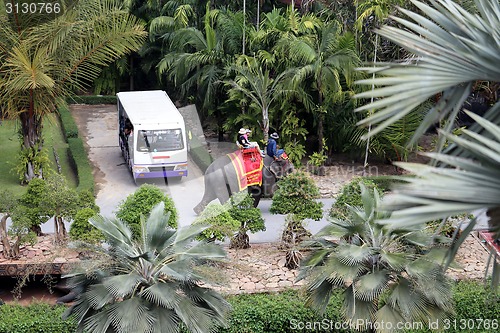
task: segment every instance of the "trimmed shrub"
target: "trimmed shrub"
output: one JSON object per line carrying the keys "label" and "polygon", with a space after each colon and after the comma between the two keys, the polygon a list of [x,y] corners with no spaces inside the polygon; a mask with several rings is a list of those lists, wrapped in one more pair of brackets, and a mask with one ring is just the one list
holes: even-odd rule
{"label": "trimmed shrub", "polygon": [[323,214],[322,208],[323,204],[314,200],[320,197],[319,189],[312,178],[307,173],[300,171],[296,171],[278,182],[277,185],[278,189],[274,193],[270,210],[271,214],[292,214],[301,219],[311,218],[318,221],[322,218]]}
{"label": "trimmed shrub", "polygon": [[347,184],[342,187],[340,194],[336,199],[329,212],[329,216],[332,218],[341,219],[347,219],[349,215],[349,211],[346,205],[360,207],[363,205],[361,195],[361,189],[359,183],[361,182],[369,191],[373,192],[373,188],[374,189],[380,190],[376,183],[371,179],[359,177],[355,177]]}
{"label": "trimmed shrub", "polygon": [[4,305],[0,306],[0,333],[74,333],[76,329],[75,323],[71,320],[61,320],[62,313],[66,310],[66,306],[52,306],[48,304],[40,303],[36,303],[26,307],[15,305]]}
{"label": "trimmed shrub", "polygon": [[150,184],[143,184],[132,194],[128,196],[125,200],[120,203],[116,216],[117,218],[126,222],[130,226],[132,231],[136,236],[140,236],[140,220],[142,214],[146,219],[154,206],[162,201],[165,203],[164,214],[171,212],[168,223],[170,227],[177,228],[178,214],[173,200],[167,195],[162,192],[157,186]]}
{"label": "trimmed shrub", "polygon": [[[330,329],[329,323],[341,322],[340,311],[340,293],[335,293],[332,297],[331,301],[324,316],[320,316],[311,309],[305,306],[305,296],[299,291],[288,290],[284,292],[273,294],[264,294],[240,295],[229,297],[228,300],[232,306],[233,310],[229,319],[229,328],[217,331],[221,333],[274,333],[297,332],[326,332],[330,331],[341,332],[346,331]],[[319,322],[329,326],[320,327]],[[312,326],[316,323],[316,327]]]}
{"label": "trimmed shrub", "polygon": [[83,142],[80,138],[68,138],[69,152],[69,156],[70,160],[74,167],[76,171],[78,182],[77,191],[89,191],[94,194],[94,180],[91,166],[89,161],[84,147]]}
{"label": "trimmed shrub", "polygon": [[93,209],[89,208],[83,208],[77,212],[73,221],[70,226],[69,236],[73,240],[77,240],[82,241],[88,243],[97,243],[104,240],[104,235],[96,228],[89,223],[89,219],[93,217],[97,214]]}
{"label": "trimmed shrub", "polygon": [[68,98],[67,102],[70,104],[86,104],[90,105],[107,104],[116,104],[117,100],[116,96],[90,95],[83,95],[79,96],[72,96]]}
{"label": "trimmed shrub", "polygon": [[216,241],[214,240],[224,241],[226,237],[230,237],[234,235],[240,226],[240,222],[234,219],[229,212],[229,204],[222,205],[217,202],[212,202],[206,207],[198,217],[194,220],[193,224],[205,224],[211,226],[202,232],[201,232],[197,239],[201,240]]}
{"label": "trimmed shrub", "polygon": [[[300,332],[304,333],[327,332],[356,332],[348,330],[336,329],[335,325],[339,325],[343,323],[341,315],[341,291],[334,291],[326,310],[324,316],[320,316],[305,305],[306,299],[302,291],[288,290],[280,293],[270,294],[241,294],[226,298],[233,308],[228,321],[228,328],[218,328],[217,333],[285,333]],[[454,285],[453,290],[456,314],[450,321],[450,328],[445,332],[493,332],[497,331],[500,314],[500,303],[497,295],[490,291],[481,283],[469,281],[462,281]],[[62,306],[53,306],[41,303],[24,307],[17,305],[0,305],[0,333],[70,333],[75,332],[76,326],[71,320],[62,321],[61,316],[66,308]],[[460,323],[475,320],[475,329],[460,329]],[[436,330],[423,329],[407,331],[413,333],[436,332]],[[477,325],[482,320],[497,324],[488,327]]]}
{"label": "trimmed shrub", "polygon": [[79,131],[78,133],[78,128],[73,118],[67,105],[65,105],[58,108],[58,112],[60,119],[61,125],[65,139],[68,140],[68,138],[74,138],[78,137]]}

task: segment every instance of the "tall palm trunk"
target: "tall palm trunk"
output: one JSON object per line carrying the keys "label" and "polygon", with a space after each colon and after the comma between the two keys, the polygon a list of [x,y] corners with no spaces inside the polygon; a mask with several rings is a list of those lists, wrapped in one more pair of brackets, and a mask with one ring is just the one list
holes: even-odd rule
{"label": "tall palm trunk", "polygon": [[323,126],[324,120],[324,116],[322,111],[323,101],[323,95],[321,92],[321,83],[319,79],[317,82],[317,86],[319,91],[318,96],[318,102],[319,110],[317,118],[317,126],[318,146],[318,152],[320,152],[323,146],[324,129]]}
{"label": "tall palm trunk", "polygon": [[263,139],[266,145],[269,137],[268,132],[269,134],[269,117],[268,112],[269,112],[267,107],[264,107],[262,111],[263,115],[263,122],[262,126],[263,132]]}
{"label": "tall palm trunk", "polygon": [[39,155],[43,147],[43,141],[41,133],[42,129],[42,117],[35,113],[33,97],[33,92],[31,89],[28,107],[28,112],[20,112],[20,116],[22,140],[22,144],[21,148],[22,152],[23,160],[20,162],[24,164],[24,181],[27,182],[34,178],[42,178],[42,165],[39,159]]}

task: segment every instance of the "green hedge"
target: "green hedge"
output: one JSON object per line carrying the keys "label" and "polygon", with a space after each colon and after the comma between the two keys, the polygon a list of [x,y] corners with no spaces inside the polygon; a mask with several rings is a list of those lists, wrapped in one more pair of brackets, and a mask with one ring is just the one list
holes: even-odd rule
{"label": "green hedge", "polygon": [[78,137],[78,128],[70,111],[67,105],[59,107],[58,112],[60,118],[62,130],[63,130],[63,134],[66,140],[69,138],[74,138]]}
{"label": "green hedge", "polygon": [[193,137],[189,140],[190,146],[190,151],[189,153],[195,162],[202,172],[205,172],[208,167],[213,161],[212,157],[207,150],[207,147],[201,143],[201,141],[197,137]]}
{"label": "green hedge", "polygon": [[71,320],[62,321],[61,314],[65,311],[66,307],[62,306],[53,306],[42,303],[33,304],[28,307],[24,307],[19,305],[4,305],[0,306],[0,333],[71,333],[75,332],[76,326]]}
{"label": "green hedge", "polygon": [[[229,328],[219,330],[220,333],[274,333],[297,332],[327,332],[324,325],[330,327],[330,323],[341,322],[340,315],[341,300],[340,299],[340,292],[334,292],[326,312],[324,316],[320,316],[312,310],[304,305],[305,296],[299,291],[289,290],[281,293],[271,294],[263,294],[239,295],[228,298],[233,308],[229,322]],[[311,326],[307,327],[307,323],[317,323],[315,328]],[[336,330],[336,332],[346,332],[341,330]]]}
{"label": "green hedge", "polygon": [[[333,294],[324,316],[320,316],[304,305],[304,295],[299,291],[290,290],[281,293],[271,294],[245,294],[227,297],[233,308],[229,320],[229,327],[225,329],[218,329],[218,333],[259,333],[326,332],[330,331],[341,332],[347,332],[335,329],[335,323],[343,322],[340,315],[341,303],[341,293],[337,291]],[[0,306],[0,333],[65,333],[74,332],[74,323],[70,321],[62,321],[61,317],[64,307],[35,304],[28,307],[6,305]],[[451,322],[459,324],[465,320],[491,320],[496,319],[497,324],[500,317],[500,302],[498,302],[498,293],[496,296],[487,290],[482,283],[466,281],[457,283],[454,287],[455,315]],[[451,327],[445,332],[494,332],[499,330],[493,329],[482,329],[478,327],[470,330]],[[413,330],[412,333],[437,332],[429,330]]]}
{"label": "green hedge", "polygon": [[75,168],[78,179],[78,185],[77,190],[80,191],[87,190],[94,194],[94,181],[93,177],[92,168],[89,161],[81,138],[68,138],[70,160]]}
{"label": "green hedge", "polygon": [[116,96],[91,95],[83,95],[79,96],[72,96],[67,99],[68,104],[86,104],[90,105],[105,104],[116,104],[117,102]]}
{"label": "green hedge", "polygon": [[68,143],[68,150],[69,160],[76,174],[78,182],[77,190],[82,191],[87,190],[94,194],[94,187],[95,187],[92,170],[87,154],[84,147],[82,139],[78,137],[78,128],[70,111],[68,106],[61,106],[58,110],[64,137]]}

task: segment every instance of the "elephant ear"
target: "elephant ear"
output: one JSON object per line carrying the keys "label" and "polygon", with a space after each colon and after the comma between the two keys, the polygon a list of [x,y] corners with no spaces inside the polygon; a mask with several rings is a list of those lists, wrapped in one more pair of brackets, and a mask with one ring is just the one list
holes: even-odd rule
{"label": "elephant ear", "polygon": [[270,164],[269,168],[275,177],[279,178],[283,177],[283,161],[274,161]]}

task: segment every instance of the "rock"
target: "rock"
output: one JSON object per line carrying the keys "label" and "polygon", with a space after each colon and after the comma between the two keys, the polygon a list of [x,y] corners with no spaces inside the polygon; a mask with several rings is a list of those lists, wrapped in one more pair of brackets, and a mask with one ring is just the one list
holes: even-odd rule
{"label": "rock", "polygon": [[66,258],[58,257],[54,259],[53,262],[54,263],[66,263],[67,261],[67,259]]}
{"label": "rock", "polygon": [[267,283],[265,287],[268,288],[276,288],[278,287],[278,283],[277,282],[273,282],[271,283]]}
{"label": "rock", "polygon": [[242,285],[241,285],[240,289],[243,290],[247,291],[251,291],[255,290],[255,285],[256,287],[255,283],[251,282],[247,282]]}
{"label": "rock", "polygon": [[292,281],[286,280],[282,280],[278,282],[278,286],[280,287],[284,287],[284,288],[288,287],[292,287],[293,285]]}

